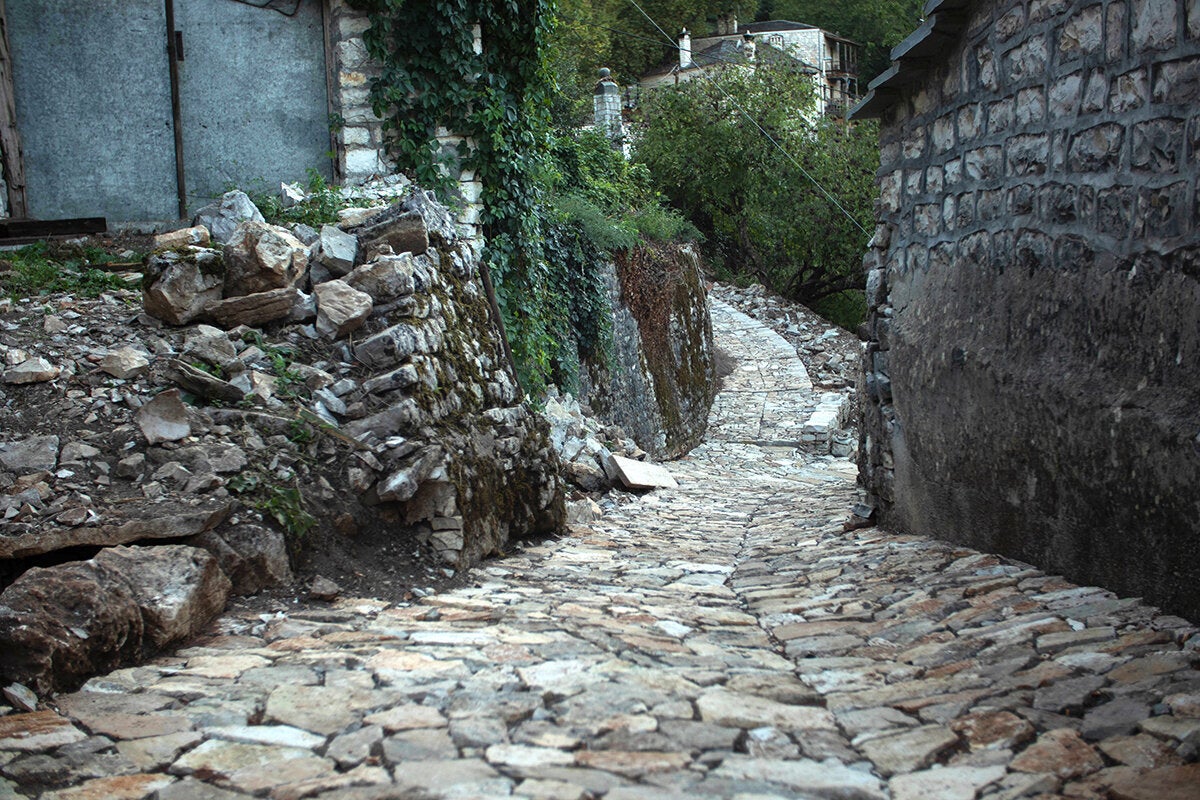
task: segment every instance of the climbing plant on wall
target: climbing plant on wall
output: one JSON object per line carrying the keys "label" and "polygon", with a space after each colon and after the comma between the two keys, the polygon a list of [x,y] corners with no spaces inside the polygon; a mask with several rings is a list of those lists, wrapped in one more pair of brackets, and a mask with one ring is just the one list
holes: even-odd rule
{"label": "climbing plant on wall", "polygon": [[[417,2],[402,0],[349,0],[351,6],[368,12],[372,23],[364,38],[369,53],[383,68],[371,87],[374,112],[381,117],[389,149],[399,168],[450,198],[460,170],[473,171],[482,183],[482,222],[487,241],[487,258],[523,385],[534,394],[545,385],[555,351],[547,268],[540,249],[541,157],[549,131],[550,94],[554,86],[546,57],[547,43],[552,27],[554,0],[441,0]],[[439,132],[465,137],[460,144],[446,145],[438,137]],[[477,47],[476,30],[487,46]]]}
{"label": "climbing plant on wall", "polygon": [[[372,23],[363,40],[383,71],[371,87],[374,110],[383,121],[388,147],[399,168],[452,201],[460,171],[472,171],[484,185],[481,199],[487,261],[523,388],[536,397],[549,382],[574,392],[578,379],[579,359],[602,356],[610,333],[607,283],[602,278],[610,252],[635,247],[642,239],[677,240],[699,235],[683,218],[663,207],[644,169],[630,166],[600,134],[554,133],[549,122],[554,86],[551,50],[556,0],[348,0],[352,6],[368,12]],[[447,131],[464,140],[449,146]]]}

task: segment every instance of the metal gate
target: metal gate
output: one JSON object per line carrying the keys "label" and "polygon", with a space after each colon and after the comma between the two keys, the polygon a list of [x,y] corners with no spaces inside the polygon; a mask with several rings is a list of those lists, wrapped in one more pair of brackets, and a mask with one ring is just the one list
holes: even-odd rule
{"label": "metal gate", "polygon": [[[28,0],[6,0],[5,19],[9,40],[17,125],[23,145],[28,216],[41,219],[104,216],[111,222],[158,222],[180,218],[182,200],[188,214],[232,185],[268,188],[283,180],[301,180],[310,167],[330,176],[328,112],[322,0]],[[176,32],[168,40],[168,19],[173,13]],[[169,48],[177,57],[173,76]]]}

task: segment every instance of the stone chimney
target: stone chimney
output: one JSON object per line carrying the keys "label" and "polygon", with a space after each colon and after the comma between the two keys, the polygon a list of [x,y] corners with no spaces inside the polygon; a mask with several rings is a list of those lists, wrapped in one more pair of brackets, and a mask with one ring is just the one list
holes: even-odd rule
{"label": "stone chimney", "polygon": [[610,69],[602,68],[599,72],[600,79],[594,90],[594,123],[596,130],[604,133],[610,140],[614,149],[625,150],[625,132],[622,115],[622,104],[619,86],[611,78]]}
{"label": "stone chimney", "polygon": [[717,20],[717,35],[723,36],[726,35],[735,35],[738,30],[738,23],[735,13],[732,12],[719,16]]}
{"label": "stone chimney", "polygon": [[691,40],[690,33],[687,28],[683,28],[678,37],[679,65],[682,70],[692,66],[692,59]]}
{"label": "stone chimney", "polygon": [[748,32],[744,34],[742,48],[743,53],[749,63],[754,63],[756,59],[756,43],[752,34]]}

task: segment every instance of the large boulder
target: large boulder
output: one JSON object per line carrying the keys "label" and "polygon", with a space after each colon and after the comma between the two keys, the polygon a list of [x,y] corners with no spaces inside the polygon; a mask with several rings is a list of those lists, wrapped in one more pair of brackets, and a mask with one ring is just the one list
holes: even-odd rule
{"label": "large boulder", "polygon": [[221,299],[225,277],[223,257],[219,251],[201,247],[188,246],[154,253],[147,261],[143,285],[144,306],[147,313],[173,325],[186,325],[202,315],[207,305]]}
{"label": "large boulder", "polygon": [[257,222],[265,222],[264,217],[247,194],[237,189],[226,193],[217,201],[201,208],[193,220],[193,225],[202,225],[210,231],[212,239],[219,243],[226,243],[232,238],[239,224],[246,221]]}
{"label": "large boulder", "polygon": [[0,594],[0,679],[6,685],[16,681],[41,694],[74,687],[92,675],[105,672],[142,655],[144,621],[130,586],[112,566],[86,561],[28,570]]}
{"label": "large boulder", "polygon": [[101,551],[93,560],[99,564],[110,567],[122,575],[129,587],[142,616],[144,644],[147,649],[158,649],[195,634],[225,607],[231,588],[231,582],[221,569],[217,560],[204,550],[184,545],[166,545],[146,547],[115,547]]}
{"label": "large boulder", "polygon": [[306,278],[308,263],[308,249],[302,242],[285,229],[262,222],[253,221],[240,223],[224,249],[226,267],[224,289],[226,298],[278,289],[297,287]]}
{"label": "large boulder", "polygon": [[102,551],[94,560],[28,570],[0,595],[0,678],[4,683],[19,682],[42,694],[75,687],[93,674],[104,672],[140,658],[151,651],[192,636],[225,606],[231,584],[212,556],[200,549],[179,545],[155,547],[120,547]]}

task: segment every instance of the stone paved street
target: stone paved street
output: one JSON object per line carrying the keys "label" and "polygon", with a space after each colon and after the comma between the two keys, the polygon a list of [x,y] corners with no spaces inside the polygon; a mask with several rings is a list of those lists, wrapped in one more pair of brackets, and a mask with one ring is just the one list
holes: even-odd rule
{"label": "stone paved street", "polygon": [[714,301],[716,341],[739,361],[716,404],[708,443],[669,467],[681,486],[618,505],[597,522],[476,569],[468,586],[401,605],[349,598],[266,617],[232,614],[220,620],[211,636],[151,663],[95,679],[50,710],[0,717],[0,797],[192,799],[498,797],[629,800],[698,797],[935,800],[1035,797],[1170,799],[1200,797],[1200,636],[1188,622],[998,557],[874,529],[842,532],[855,496],[853,463],[796,451],[801,424],[817,403],[793,347],[758,322]]}

